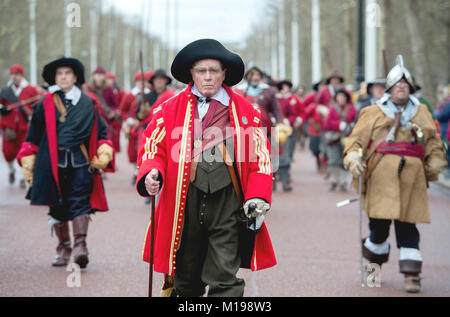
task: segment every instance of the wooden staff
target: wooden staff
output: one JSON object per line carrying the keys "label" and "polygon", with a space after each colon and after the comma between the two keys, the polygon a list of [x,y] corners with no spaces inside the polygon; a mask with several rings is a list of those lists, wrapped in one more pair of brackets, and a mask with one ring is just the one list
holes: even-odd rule
{"label": "wooden staff", "polygon": [[150,247],[150,251],[149,272],[149,292],[148,297],[152,297],[152,293],[153,275],[153,269],[154,259],[153,261],[154,253],[154,243],[155,217],[155,204],[156,196],[151,196],[152,201],[151,204],[151,222]]}

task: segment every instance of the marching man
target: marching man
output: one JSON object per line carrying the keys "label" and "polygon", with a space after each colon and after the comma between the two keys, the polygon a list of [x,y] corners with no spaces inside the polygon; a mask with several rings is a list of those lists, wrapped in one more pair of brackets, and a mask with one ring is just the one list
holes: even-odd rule
{"label": "marching man", "polygon": [[[421,290],[420,275],[423,261],[419,246],[420,235],[416,223],[430,223],[427,189],[429,181],[436,181],[441,168],[447,165],[442,144],[436,136],[436,127],[426,106],[422,104],[413,96],[414,86],[411,75],[404,65],[402,57],[398,56],[396,66],[391,69],[386,80],[386,94],[374,105],[363,108],[352,133],[347,141],[344,153],[344,164],[353,175],[354,182],[363,172],[363,194],[362,205],[369,217],[370,236],[363,240],[362,255],[372,263],[383,264],[389,260],[390,246],[387,240],[392,219],[395,225],[397,246],[400,250],[399,271],[405,275],[405,291],[417,293]],[[359,153],[360,149],[363,153],[362,164]]]}
{"label": "marching man", "polygon": [[[20,64],[16,64],[10,67],[10,80],[6,88],[2,89],[0,95],[0,112],[1,116],[0,125],[0,129],[3,130],[2,150],[9,167],[9,183],[12,184],[15,182],[15,174],[14,161],[25,139],[27,133],[29,122],[32,112],[32,104],[36,103],[41,97],[36,87],[30,85],[24,77],[24,69]],[[20,186],[25,188],[25,181],[22,177],[20,180]]]}
{"label": "marching man", "polygon": [[[208,296],[243,296],[245,281],[235,277],[240,267],[260,270],[274,266],[276,262],[272,246],[263,217],[270,208],[272,192],[272,169],[269,145],[261,125],[260,112],[242,97],[229,89],[243,78],[244,64],[240,57],[228,50],[216,40],[202,39],[191,43],[179,52],[172,65],[171,72],[175,79],[189,85],[186,89],[153,110],[153,118],[145,131],[138,158],[139,173],[137,181],[137,192],[144,197],[157,195],[162,188],[155,215],[154,250],[154,263],[156,271],[166,274],[164,289],[174,285],[174,292],[179,296],[202,296],[205,291],[205,286],[209,286]],[[145,261],[149,261],[151,233],[148,230],[143,255]],[[237,214],[243,205],[243,216],[245,222],[238,221]]]}
{"label": "marching man", "polygon": [[[63,57],[52,62],[44,67],[43,76],[50,86],[49,91],[44,100],[35,105],[30,127],[27,137],[17,157],[24,171],[25,177],[31,187],[27,195],[33,205],[49,205],[50,223],[59,241],[52,266],[63,266],[68,264],[71,254],[80,268],[85,268],[89,261],[86,240],[89,216],[96,211],[107,211],[108,207],[99,170],[114,172],[114,152],[111,141],[106,139],[106,124],[95,108],[93,100],[79,90],[84,81],[84,67],[77,59]],[[68,221],[72,221],[74,241],[72,250]]]}

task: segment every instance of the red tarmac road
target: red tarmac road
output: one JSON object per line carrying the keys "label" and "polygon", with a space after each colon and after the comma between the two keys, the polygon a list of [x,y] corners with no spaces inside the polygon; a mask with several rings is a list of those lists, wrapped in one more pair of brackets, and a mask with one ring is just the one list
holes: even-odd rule
{"label": "red tarmac road", "polygon": [[[395,246],[395,233],[392,225],[389,240],[392,247],[389,263],[382,266],[381,287],[361,287],[359,271],[359,218],[358,203],[337,209],[336,202],[357,196],[352,192],[328,192],[328,183],[315,170],[315,163],[309,151],[297,149],[292,170],[293,185],[294,189],[292,193],[274,192],[272,209],[266,221],[278,260],[277,266],[260,272],[240,271],[239,275],[246,280],[246,296],[290,297],[309,296],[450,296],[450,229],[450,190],[433,183],[429,189],[432,224],[418,225],[421,236],[421,248],[424,261],[422,277],[422,292],[417,295],[408,295],[403,290],[403,277],[398,271],[399,250]],[[90,254],[90,262],[86,270],[81,271],[80,280],[72,279],[76,274],[63,268],[57,268],[50,266],[57,242],[56,237],[51,237],[46,207],[31,207],[24,198],[25,190],[19,188],[18,181],[13,185],[8,184],[7,166],[2,156],[0,165],[0,296],[147,296],[148,265],[141,260],[143,241],[151,210],[137,194],[131,185],[132,167],[127,161],[126,152],[118,153],[118,172],[108,175],[105,183],[110,209],[108,213],[97,213],[90,224],[87,241]],[[153,294],[158,296],[163,274],[155,273]],[[364,213],[364,237],[368,234],[367,217]],[[80,286],[68,287],[78,281],[82,282]]]}

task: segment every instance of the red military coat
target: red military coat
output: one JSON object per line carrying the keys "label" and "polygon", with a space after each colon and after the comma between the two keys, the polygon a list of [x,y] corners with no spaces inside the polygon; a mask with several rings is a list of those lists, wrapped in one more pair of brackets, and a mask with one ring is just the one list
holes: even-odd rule
{"label": "red military coat", "polygon": [[[11,110],[8,114],[2,114],[0,117],[0,130],[10,129],[16,131],[16,139],[11,141],[7,140],[4,133],[2,138],[3,143],[2,148],[6,161],[11,162],[14,160],[18,153],[22,144],[25,139],[28,128],[28,118],[24,117],[25,111],[21,112],[19,108],[16,108]],[[28,85],[23,88],[20,94],[17,98],[20,101],[24,101],[40,95],[38,89],[31,85]],[[26,108],[32,114],[32,104],[37,103],[38,99],[35,100],[26,104],[21,108]],[[7,106],[15,103],[0,98],[0,103]]]}
{"label": "red military coat", "polygon": [[[140,148],[138,159],[139,172],[137,182],[137,190],[143,196],[148,195],[143,184],[146,175],[153,169],[157,169],[163,177],[163,187],[160,199],[156,208],[155,219],[155,234],[154,261],[155,271],[171,275],[175,274],[176,260],[175,256],[181,242],[182,231],[191,164],[191,158],[193,146],[195,97],[191,92],[192,82],[186,89],[173,98],[153,109],[153,119],[145,131]],[[271,203],[273,177],[269,144],[261,126],[260,112],[240,95],[236,94],[228,87],[223,85],[230,97],[229,111],[231,128],[235,129],[234,140],[235,157],[245,200],[257,197],[262,198]],[[252,255],[251,270],[259,270],[271,267],[276,264],[276,260],[266,225],[263,223],[260,232],[256,235]],[[146,235],[143,253],[143,260],[148,262],[150,258],[150,224]]]}
{"label": "red military coat", "polygon": [[[9,114],[1,116],[0,126],[2,130],[3,129],[7,128],[15,130],[26,131],[28,130],[28,122],[23,116],[20,112],[18,108],[12,110]],[[33,85],[29,85],[23,88],[19,96],[17,97],[19,101],[23,101],[40,95],[38,91]],[[36,103],[39,100],[35,100],[27,104],[24,107],[28,108],[31,113],[32,111],[32,104]],[[0,99],[0,103],[5,104],[3,105],[7,106],[13,103],[11,102]]]}

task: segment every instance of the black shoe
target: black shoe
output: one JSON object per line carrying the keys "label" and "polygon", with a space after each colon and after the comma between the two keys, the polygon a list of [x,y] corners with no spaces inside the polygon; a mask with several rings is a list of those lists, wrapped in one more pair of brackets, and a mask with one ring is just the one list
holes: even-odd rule
{"label": "black shoe", "polygon": [[390,246],[389,245],[389,250],[387,254],[376,254],[371,251],[365,246],[365,242],[368,237],[362,240],[362,253],[363,257],[371,263],[375,263],[381,266],[384,263],[388,262],[390,250]]}
{"label": "black shoe", "polygon": [[9,178],[9,184],[14,184],[15,180],[15,171],[11,172],[10,171]]}
{"label": "black shoe", "polygon": [[337,185],[336,183],[332,183],[329,188],[329,191],[334,191],[336,189]]}

